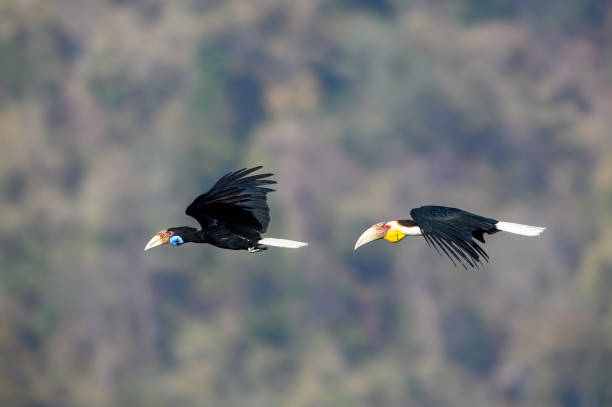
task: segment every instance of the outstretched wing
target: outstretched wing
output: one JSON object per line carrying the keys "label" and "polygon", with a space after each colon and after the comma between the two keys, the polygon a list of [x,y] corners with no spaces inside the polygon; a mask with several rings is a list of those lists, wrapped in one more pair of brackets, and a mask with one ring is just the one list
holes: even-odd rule
{"label": "outstretched wing", "polygon": [[186,209],[186,214],[195,218],[204,229],[221,221],[228,227],[236,232],[248,230],[260,233],[265,233],[269,220],[269,208],[266,201],[266,194],[274,190],[263,186],[277,183],[267,178],[274,174],[268,173],[248,176],[263,167],[259,166],[248,169],[244,168],[227,174],[220,178],[209,191],[197,197]]}
{"label": "outstretched wing", "polygon": [[410,214],[421,230],[423,236],[429,245],[434,247],[440,255],[444,252],[456,266],[455,260],[467,269],[466,263],[472,267],[482,264],[481,257],[488,261],[489,257],[485,251],[474,241],[474,237],[484,243],[483,233],[492,233],[496,230],[495,225],[497,221],[493,219],[487,218],[458,209],[439,206],[424,206],[411,210]]}

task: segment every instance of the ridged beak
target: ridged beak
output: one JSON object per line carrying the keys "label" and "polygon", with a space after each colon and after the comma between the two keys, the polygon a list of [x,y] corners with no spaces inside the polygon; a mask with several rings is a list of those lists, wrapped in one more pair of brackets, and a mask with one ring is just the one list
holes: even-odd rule
{"label": "ridged beak", "polygon": [[144,251],[146,251],[152,248],[159,246],[163,244],[167,244],[169,241],[169,235],[166,230],[163,230],[159,232],[152,238],[150,240],[147,244],[144,249]]}
{"label": "ridged beak", "polygon": [[355,250],[361,246],[366,244],[374,240],[376,240],[386,237],[387,231],[384,226],[386,222],[381,222],[372,226],[361,234],[354,247]]}

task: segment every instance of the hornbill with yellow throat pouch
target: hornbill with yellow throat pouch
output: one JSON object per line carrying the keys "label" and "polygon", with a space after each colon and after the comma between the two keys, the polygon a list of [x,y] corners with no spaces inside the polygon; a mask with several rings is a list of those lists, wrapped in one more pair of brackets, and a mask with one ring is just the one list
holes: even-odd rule
{"label": "hornbill with yellow throat pouch", "polygon": [[308,243],[282,239],[260,237],[266,231],[269,220],[269,208],[266,201],[267,193],[275,190],[264,186],[277,183],[269,178],[271,173],[250,175],[263,167],[259,166],[248,169],[244,168],[237,171],[228,173],[218,180],[209,191],[197,197],[186,209],[186,214],[196,219],[201,226],[201,230],[186,226],[176,227],[165,229],[157,233],[145,246],[145,251],[157,246],[168,243],[173,246],[179,246],[187,242],[202,243],[208,243],[220,248],[255,252],[266,249],[270,246],[289,248],[305,247]]}
{"label": "hornbill with yellow throat pouch", "polygon": [[360,236],[355,245],[355,250],[366,243],[383,238],[393,243],[397,243],[407,236],[423,236],[429,246],[433,246],[440,255],[445,254],[456,266],[456,261],[467,269],[466,264],[472,267],[476,267],[482,263],[482,259],[488,262],[489,256],[475,240],[485,243],[484,234],[492,234],[502,231],[525,236],[536,236],[542,233],[546,228],[501,221],[484,217],[455,208],[440,206],[424,206],[410,210],[411,219],[405,220],[395,220],[377,223],[368,229]]}

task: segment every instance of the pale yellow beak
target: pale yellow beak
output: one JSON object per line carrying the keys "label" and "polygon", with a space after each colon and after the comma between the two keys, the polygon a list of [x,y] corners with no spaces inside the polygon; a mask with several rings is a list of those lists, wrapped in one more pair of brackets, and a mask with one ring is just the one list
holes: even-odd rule
{"label": "pale yellow beak", "polygon": [[144,249],[144,251],[146,251],[150,249],[161,245],[169,242],[169,236],[166,230],[163,230],[159,232],[152,238],[150,240],[147,244]]}
{"label": "pale yellow beak", "polygon": [[380,239],[386,237],[387,231],[384,226],[386,222],[381,222],[371,226],[368,230],[364,231],[357,241],[354,247],[355,250],[361,246],[366,244],[372,241]]}

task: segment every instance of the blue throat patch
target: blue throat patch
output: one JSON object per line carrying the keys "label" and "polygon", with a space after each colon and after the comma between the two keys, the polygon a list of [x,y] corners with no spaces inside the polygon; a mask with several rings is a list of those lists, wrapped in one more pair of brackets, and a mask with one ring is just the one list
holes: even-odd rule
{"label": "blue throat patch", "polygon": [[170,238],[169,243],[174,246],[179,246],[183,244],[184,242],[183,240],[180,236],[176,235],[175,235]]}

